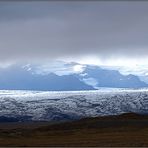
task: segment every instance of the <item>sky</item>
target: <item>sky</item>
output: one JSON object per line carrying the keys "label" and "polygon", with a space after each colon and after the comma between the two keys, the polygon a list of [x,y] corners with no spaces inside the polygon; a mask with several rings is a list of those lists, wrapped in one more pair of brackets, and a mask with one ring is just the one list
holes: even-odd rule
{"label": "sky", "polygon": [[74,1],[69,2],[67,1],[52,1],[24,2],[11,1],[3,2],[1,0],[0,5],[0,66],[7,66],[13,63],[30,62],[34,62],[38,63],[47,62],[53,60],[73,61],[85,64],[91,64],[113,66],[129,66],[131,67],[136,66],[140,67],[148,65],[148,2],[144,1],[119,1],[121,2],[113,1],[99,2],[93,1],[80,1],[82,2]]}

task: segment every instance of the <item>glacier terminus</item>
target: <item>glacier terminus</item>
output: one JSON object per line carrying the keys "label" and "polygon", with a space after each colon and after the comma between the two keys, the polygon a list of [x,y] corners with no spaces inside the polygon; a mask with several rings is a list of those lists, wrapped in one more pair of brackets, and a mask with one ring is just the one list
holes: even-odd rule
{"label": "glacier terminus", "polygon": [[115,115],[132,112],[137,113],[144,114],[148,114],[148,89],[123,89],[104,89],[85,91],[35,91],[13,90],[0,90],[0,120],[25,122],[23,121],[58,121],[73,120],[88,117]]}

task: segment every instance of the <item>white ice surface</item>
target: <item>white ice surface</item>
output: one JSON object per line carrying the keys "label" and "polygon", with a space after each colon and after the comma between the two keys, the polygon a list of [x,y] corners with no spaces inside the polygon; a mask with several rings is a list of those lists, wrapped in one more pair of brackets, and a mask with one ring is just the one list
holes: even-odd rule
{"label": "white ice surface", "polygon": [[103,89],[92,91],[33,91],[11,90],[0,90],[0,116],[13,117],[30,116],[30,120],[61,120],[66,119],[86,117],[99,116],[119,114],[126,112],[131,112],[148,113],[148,89],[113,89],[105,88],[107,89],[101,88]]}

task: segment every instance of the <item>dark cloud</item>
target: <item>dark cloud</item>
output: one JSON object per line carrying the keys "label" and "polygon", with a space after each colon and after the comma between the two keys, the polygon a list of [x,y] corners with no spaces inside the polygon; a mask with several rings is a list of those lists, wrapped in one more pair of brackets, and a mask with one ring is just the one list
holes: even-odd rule
{"label": "dark cloud", "polygon": [[52,2],[0,2],[0,60],[13,60],[54,59],[64,57],[72,57],[89,55],[96,55],[103,58],[118,57],[118,56],[135,58],[148,56],[148,2],[119,2],[115,1],[109,2],[90,2],[86,1],[82,2]]}

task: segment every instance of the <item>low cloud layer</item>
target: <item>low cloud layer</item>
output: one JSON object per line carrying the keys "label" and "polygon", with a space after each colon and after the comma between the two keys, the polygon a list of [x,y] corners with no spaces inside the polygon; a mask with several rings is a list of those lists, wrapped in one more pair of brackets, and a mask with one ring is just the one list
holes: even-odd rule
{"label": "low cloud layer", "polygon": [[115,1],[109,2],[79,2],[75,1],[71,2],[54,2],[0,2],[0,61],[14,61],[37,60],[52,59],[80,57],[91,56],[95,55],[99,58],[105,59],[121,57],[122,58],[144,58],[148,57],[148,2],[119,2]]}

